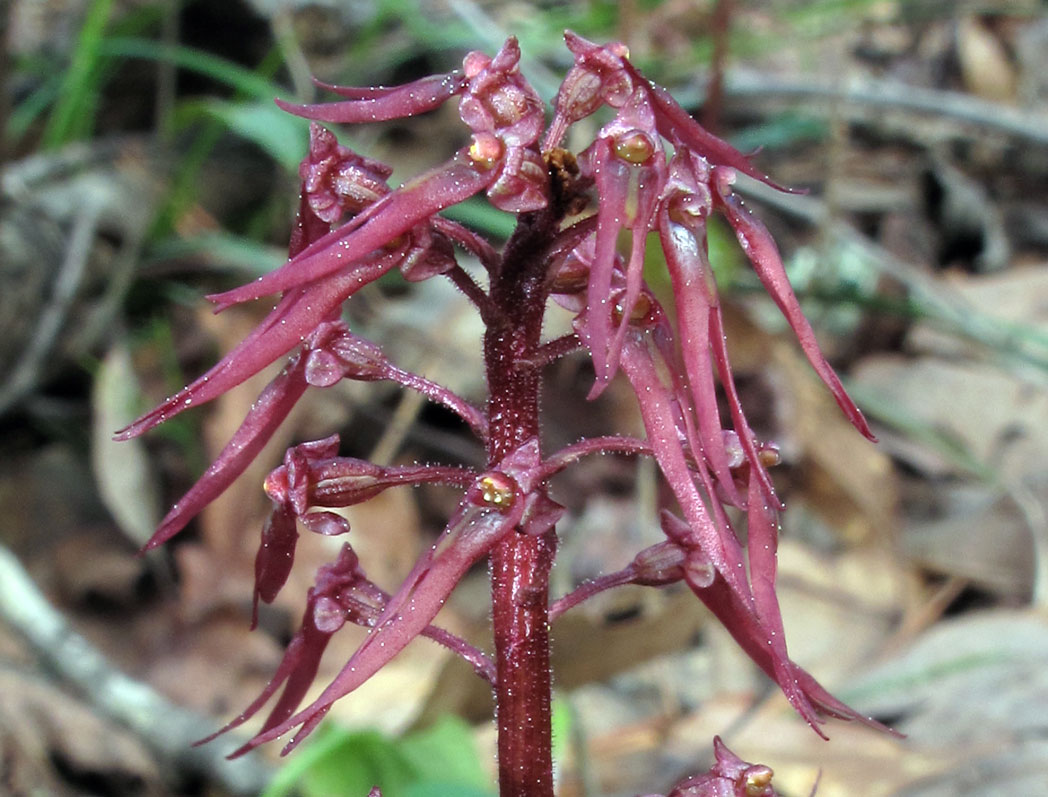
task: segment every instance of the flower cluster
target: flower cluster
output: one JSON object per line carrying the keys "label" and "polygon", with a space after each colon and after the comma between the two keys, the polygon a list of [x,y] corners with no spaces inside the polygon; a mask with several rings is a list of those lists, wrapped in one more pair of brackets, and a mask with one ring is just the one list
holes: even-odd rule
{"label": "flower cluster", "polygon": [[[550,297],[574,313],[574,333],[524,352],[511,368],[534,369],[581,348],[593,359],[595,397],[621,371],[637,398],[647,438],[593,437],[545,457],[533,433],[489,449],[503,452],[477,469],[432,465],[382,467],[339,455],[338,436],[295,446],[264,484],[273,505],[256,560],[255,601],[272,601],[290,573],[299,528],[323,535],[347,535],[350,525],[332,509],[358,503],[397,485],[440,482],[463,488],[463,497],[439,539],[391,596],[370,581],[348,542],[335,562],[319,570],[298,632],[264,694],[227,727],[242,724],[283,687],[275,707],[248,748],[298,728],[291,747],[315,726],[337,700],[367,680],[418,635],[427,636],[466,657],[481,676],[495,683],[497,670],[485,654],[431,624],[460,578],[508,536],[549,537],[564,509],[548,496],[548,479],[583,455],[614,452],[654,457],[676,501],[660,515],[665,540],[639,553],[626,569],[600,577],[552,603],[542,620],[550,620],[601,590],[628,583],[654,587],[684,581],[816,731],[826,715],[874,724],[837,700],[789,658],[775,586],[779,504],[768,469],[779,460],[775,445],[757,438],[746,419],[731,371],[717,290],[707,253],[706,226],[715,213],[727,220],[761,281],[790,324],[814,369],[859,431],[870,437],[869,428],[819,349],[769,233],[732,190],[737,172],[770,183],[743,155],[702,128],[666,92],[639,73],[621,44],[600,46],[569,32],[565,37],[575,60],[554,101],[552,122],[546,128],[543,102],[518,71],[519,47],[511,38],[493,58],[470,52],[461,69],[395,88],[326,87],[344,97],[335,103],[282,108],[313,120],[309,152],[300,170],[302,193],[287,264],[252,283],[208,298],[220,308],[278,293],[281,299],[257,328],[207,373],[118,434],[135,436],[186,408],[209,401],[290,352],[288,365],[265,389],[219,458],[165,518],[147,548],[168,540],[241,474],[304,392],[348,380],[390,380],[448,407],[487,443],[495,419],[444,387],[393,365],[378,346],[355,335],[341,318],[342,305],[362,287],[397,267],[408,281],[448,277],[474,302],[489,328],[502,329],[521,314],[500,305],[494,288],[524,270],[522,250],[541,277],[526,296],[541,310]],[[345,148],[317,122],[356,123],[411,117],[454,99],[472,138],[451,159],[393,190],[385,183],[392,170]],[[549,232],[540,247],[509,244],[501,253],[477,234],[438,213],[483,191],[495,207],[518,214],[523,237]],[[715,769],[678,785],[671,795],[771,795],[770,771],[735,759],[717,740]],[[330,637],[347,622],[367,626],[372,632],[318,698],[298,710]],[[663,308],[643,278],[649,237],[657,238],[672,285],[673,309]],[[571,125],[607,105],[614,113],[589,146],[575,156],[560,147]],[[488,273],[488,290],[458,264],[458,251],[476,258]],[[741,510],[747,520],[744,544],[729,521],[728,506]],[[725,424],[718,409],[719,391],[729,407]],[[595,200],[596,211],[573,219]]]}

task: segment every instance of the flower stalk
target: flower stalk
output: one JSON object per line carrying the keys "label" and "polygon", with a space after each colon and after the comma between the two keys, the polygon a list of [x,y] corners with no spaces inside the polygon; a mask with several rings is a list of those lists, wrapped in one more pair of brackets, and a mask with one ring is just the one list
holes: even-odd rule
{"label": "flower stalk", "polygon": [[[496,700],[500,796],[553,795],[551,739],[551,678],[548,606],[549,578],[557,545],[554,528],[537,533],[529,529],[506,537],[495,549],[490,560],[493,634],[497,667]],[[546,210],[522,217],[492,284],[491,296],[497,319],[488,329],[483,342],[489,392],[489,463],[497,461],[539,434],[539,408],[540,370],[531,363],[540,345],[547,288],[545,253],[560,221],[555,204]]]}

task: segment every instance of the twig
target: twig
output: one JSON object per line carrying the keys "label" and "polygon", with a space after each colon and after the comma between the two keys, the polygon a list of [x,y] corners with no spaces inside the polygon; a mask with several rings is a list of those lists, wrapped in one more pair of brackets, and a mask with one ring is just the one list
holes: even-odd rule
{"label": "twig", "polygon": [[272,773],[271,766],[256,754],[232,761],[224,760],[225,750],[215,746],[192,747],[193,742],[213,731],[214,720],[170,703],[144,684],[115,669],[98,650],[72,628],[62,615],[52,607],[11,551],[0,544],[0,617],[25,637],[49,669],[80,691],[99,712],[131,730],[156,753],[169,771],[183,776],[188,773],[202,775],[236,795],[256,795],[264,788]]}
{"label": "twig", "polygon": [[65,321],[84,277],[101,211],[100,203],[89,203],[82,206],[75,219],[73,228],[66,247],[66,253],[53,282],[53,294],[38,318],[35,330],[6,383],[0,389],[0,414],[17,402],[37,383],[40,370],[52,348]]}
{"label": "twig", "polygon": [[[770,74],[735,69],[725,72],[724,89],[725,97],[755,101],[776,101],[795,105],[799,101],[808,101],[820,104],[841,104],[854,116],[857,111],[882,116],[885,110],[930,115],[965,125],[1013,136],[1043,145],[1048,143],[1048,120],[1044,115],[985,101],[964,93],[923,88],[886,80],[864,79],[843,85],[807,77],[787,78]],[[682,104],[694,106],[702,103],[707,89],[674,91]]]}

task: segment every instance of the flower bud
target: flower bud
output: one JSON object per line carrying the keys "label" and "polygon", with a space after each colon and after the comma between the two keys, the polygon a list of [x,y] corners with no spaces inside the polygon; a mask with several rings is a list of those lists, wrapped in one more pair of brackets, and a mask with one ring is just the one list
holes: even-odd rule
{"label": "flower bud", "polygon": [[699,549],[693,549],[689,551],[683,567],[684,578],[691,587],[698,589],[704,589],[712,586],[716,578],[716,570],[710,558]]}
{"label": "flower bud", "polygon": [[738,435],[734,430],[722,430],[721,434],[727,459],[728,468],[734,469],[740,467],[745,461],[745,453]]}
{"label": "flower bud", "polygon": [[662,586],[674,583],[684,578],[685,551],[678,544],[668,541],[664,541],[640,551],[630,565],[635,573],[634,583],[646,586]]}
{"label": "flower bud", "polygon": [[589,265],[583,262],[573,254],[565,258],[553,279],[551,286],[551,294],[574,295],[584,292],[587,286],[589,275]]}
{"label": "flower bud", "polygon": [[362,578],[339,593],[338,599],[346,614],[346,619],[353,624],[366,627],[373,627],[380,616],[386,605],[386,599],[377,587],[366,579]]}
{"label": "flower bud", "polygon": [[354,335],[348,332],[330,342],[330,349],[339,359],[344,369],[343,373],[346,378],[363,381],[372,381],[386,378],[389,365],[388,361],[381,349],[377,344]]}
{"label": "flower bud", "polygon": [[531,150],[515,148],[507,159],[498,180],[487,192],[487,196],[494,206],[501,210],[517,213],[538,210],[546,207],[550,180],[547,166],[541,156]]}
{"label": "flower bud", "polygon": [[451,241],[441,235],[434,235],[426,231],[424,236],[420,235],[419,244],[410,248],[398,267],[407,282],[419,282],[448,272],[457,265]]}
{"label": "flower bud", "polygon": [[320,219],[329,223],[337,222],[344,212],[356,213],[391,191],[385,181],[392,172],[391,168],[381,163],[364,157],[341,145],[330,131],[313,122],[310,126],[310,151],[301,164],[299,170],[305,196],[313,213]]}

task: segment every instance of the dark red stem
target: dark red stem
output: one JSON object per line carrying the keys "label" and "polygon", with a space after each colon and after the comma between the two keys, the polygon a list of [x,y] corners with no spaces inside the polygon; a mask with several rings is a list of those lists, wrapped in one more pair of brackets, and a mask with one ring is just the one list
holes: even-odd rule
{"label": "dark red stem", "polygon": [[[496,701],[500,797],[553,797],[551,738],[551,681],[548,606],[549,575],[557,543],[554,530],[539,536],[511,533],[495,549],[490,558],[497,676]],[[531,364],[539,347],[545,305],[547,252],[560,220],[559,208],[551,208],[538,213],[521,215],[517,231],[507,244],[501,265],[492,275],[491,298],[494,311],[483,341],[489,391],[488,465],[494,466],[506,455],[539,434],[540,370]]]}

